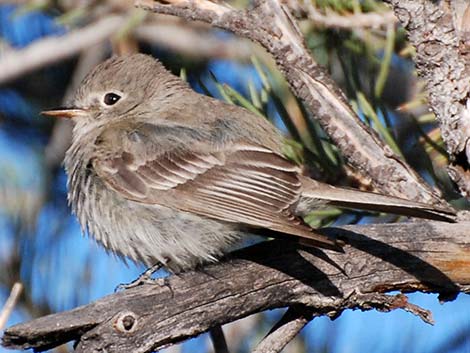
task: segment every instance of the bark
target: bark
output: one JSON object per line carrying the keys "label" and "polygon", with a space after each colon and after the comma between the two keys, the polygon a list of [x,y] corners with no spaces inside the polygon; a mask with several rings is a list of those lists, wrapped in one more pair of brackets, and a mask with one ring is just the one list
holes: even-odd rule
{"label": "bark", "polygon": [[110,295],[87,305],[66,312],[54,314],[8,328],[3,336],[3,344],[11,348],[34,348],[43,350],[71,340],[77,340],[76,352],[106,351],[111,352],[150,352],[197,335],[214,327],[264,310],[291,306],[304,315],[291,315],[291,319],[273,329],[274,334],[277,329],[289,331],[305,324],[305,316],[309,319],[319,315],[327,315],[335,319],[345,309],[377,310],[388,311],[400,308],[419,316],[427,322],[432,322],[431,313],[408,302],[405,295],[387,295],[387,291],[417,291],[441,293],[440,300],[451,300],[460,292],[470,293],[470,242],[469,223],[448,224],[439,222],[417,222],[404,224],[387,224],[324,229],[327,234],[343,239],[346,243],[343,253],[307,248],[300,248],[294,243],[279,240],[262,243],[235,253],[226,261],[162,280],[157,285],[145,285]]}
{"label": "bark", "polygon": [[470,74],[470,6],[467,1],[458,0],[452,1],[408,0],[388,0],[396,15],[407,31],[410,42],[416,49],[416,56],[415,61],[418,73],[425,81],[429,96],[429,104],[439,120],[443,139],[447,146],[448,153],[453,159],[453,163],[449,168],[449,173],[451,177],[458,185],[463,195],[467,197],[470,195],[470,178],[469,167],[470,147],[468,143],[470,135],[470,105],[469,96],[470,82],[468,78]]}

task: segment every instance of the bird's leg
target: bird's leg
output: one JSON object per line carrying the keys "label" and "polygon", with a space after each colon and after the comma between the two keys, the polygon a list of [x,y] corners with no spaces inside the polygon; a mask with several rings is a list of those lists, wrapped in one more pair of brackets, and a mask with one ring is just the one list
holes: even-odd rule
{"label": "bird's leg", "polygon": [[132,288],[136,287],[143,284],[157,284],[156,280],[151,277],[151,276],[165,265],[165,264],[161,262],[157,262],[157,263],[150,267],[142,273],[140,274],[138,278],[129,283],[121,284],[120,284],[116,287],[115,292]]}

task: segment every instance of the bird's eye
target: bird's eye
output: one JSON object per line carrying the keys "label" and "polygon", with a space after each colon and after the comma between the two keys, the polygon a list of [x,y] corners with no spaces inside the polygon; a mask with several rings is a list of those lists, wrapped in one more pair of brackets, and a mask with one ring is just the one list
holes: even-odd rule
{"label": "bird's eye", "polygon": [[121,98],[121,96],[115,93],[106,93],[103,100],[105,104],[109,106],[113,105],[118,102]]}

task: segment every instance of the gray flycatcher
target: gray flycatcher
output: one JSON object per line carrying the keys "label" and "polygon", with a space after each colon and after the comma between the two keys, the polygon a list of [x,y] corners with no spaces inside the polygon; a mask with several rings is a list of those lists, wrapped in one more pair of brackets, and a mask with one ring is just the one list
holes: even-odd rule
{"label": "gray flycatcher", "polygon": [[66,152],[65,165],[68,176],[68,199],[80,224],[106,248],[119,255],[150,266],[159,263],[174,272],[190,269],[200,264],[215,261],[242,239],[264,228],[278,235],[295,236],[312,245],[329,248],[338,247],[335,241],[313,231],[301,218],[309,211],[325,204],[394,213],[450,221],[454,211],[378,194],[334,187],[301,175],[299,167],[284,157],[281,148],[284,138],[267,120],[242,108],[194,92],[184,81],[168,72],[158,61],[148,55],[136,54],[130,56],[114,57],[98,65],[81,83],[71,108],[47,111],[45,115],[71,118],[74,122],[72,146]]}

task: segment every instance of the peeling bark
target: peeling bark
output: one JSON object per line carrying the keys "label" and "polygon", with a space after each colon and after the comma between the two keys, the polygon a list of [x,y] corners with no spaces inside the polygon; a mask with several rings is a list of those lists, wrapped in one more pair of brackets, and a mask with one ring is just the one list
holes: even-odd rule
{"label": "peeling bark", "polygon": [[416,49],[416,55],[415,62],[418,73],[424,79],[429,96],[429,104],[439,120],[442,136],[446,144],[449,155],[453,158],[453,162],[449,169],[449,175],[456,182],[464,196],[468,197],[470,193],[470,178],[469,167],[470,147],[468,143],[470,135],[470,103],[469,99],[470,81],[470,8],[467,1],[388,0],[400,22],[407,31],[410,42]]}
{"label": "peeling bark", "polygon": [[[146,285],[110,295],[90,304],[65,312],[51,315],[8,328],[3,338],[3,344],[11,348],[32,348],[43,350],[71,340],[78,340],[76,352],[104,351],[111,352],[150,352],[197,335],[215,326],[236,320],[264,310],[292,306],[304,312],[304,317],[312,318],[321,315],[336,317],[345,309],[378,310],[385,311],[403,309],[417,315],[427,322],[432,322],[431,313],[408,302],[404,294],[390,296],[386,292],[400,290],[404,292],[422,291],[440,293],[440,300],[452,300],[458,292],[470,293],[470,242],[469,223],[448,224],[439,222],[417,223],[358,226],[324,229],[327,234],[340,238],[346,242],[344,253],[308,248],[299,248],[295,243],[283,241],[265,242],[232,254],[226,261],[162,280],[155,285]],[[306,322],[300,316],[292,316],[293,323],[284,329],[295,329]]]}

